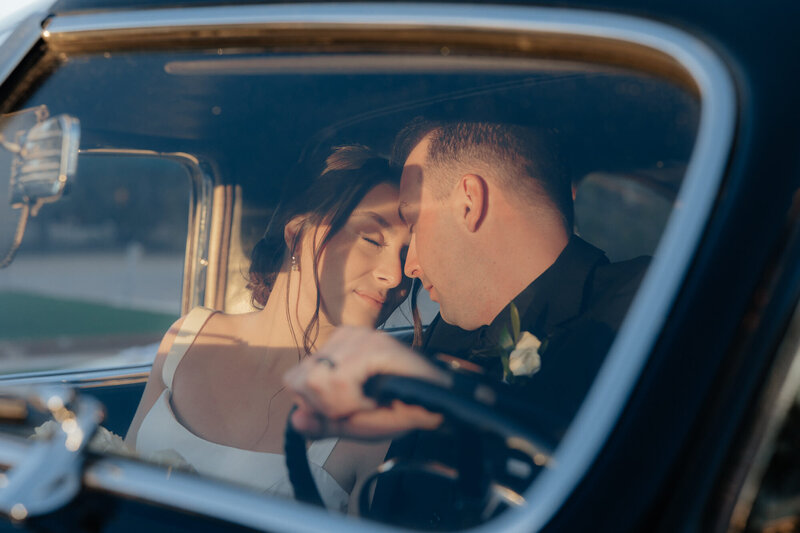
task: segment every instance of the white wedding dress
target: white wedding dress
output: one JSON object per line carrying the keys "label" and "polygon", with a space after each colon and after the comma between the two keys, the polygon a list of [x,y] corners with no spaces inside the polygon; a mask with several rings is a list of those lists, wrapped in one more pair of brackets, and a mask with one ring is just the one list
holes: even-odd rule
{"label": "white wedding dress", "polygon": [[[194,434],[179,422],[172,411],[170,398],[174,374],[179,363],[208,319],[215,312],[204,308],[195,308],[187,315],[165,360],[162,375],[166,388],[142,421],[136,440],[136,451],[143,457],[176,453],[190,466],[202,474],[239,483],[267,493],[293,497],[293,493],[285,463],[285,457],[281,454],[252,451],[219,444],[204,439]],[[349,495],[322,466],[335,446],[337,439],[325,439],[313,442],[308,450],[311,471],[327,508],[346,511]]]}

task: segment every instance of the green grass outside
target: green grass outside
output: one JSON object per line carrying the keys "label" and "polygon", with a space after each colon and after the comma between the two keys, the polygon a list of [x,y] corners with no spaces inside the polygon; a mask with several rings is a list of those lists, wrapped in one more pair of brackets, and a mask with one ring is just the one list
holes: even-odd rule
{"label": "green grass outside", "polygon": [[164,333],[173,322],[177,319],[177,315],[117,308],[106,305],[67,299],[58,299],[22,292],[0,291],[0,339],[46,339],[60,337],[85,337],[128,334]]}

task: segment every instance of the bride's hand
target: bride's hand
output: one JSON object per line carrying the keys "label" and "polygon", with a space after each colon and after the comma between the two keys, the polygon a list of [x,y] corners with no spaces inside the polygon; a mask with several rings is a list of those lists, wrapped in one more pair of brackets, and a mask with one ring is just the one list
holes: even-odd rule
{"label": "bride's hand", "polygon": [[385,333],[366,328],[340,327],[320,350],[287,373],[284,378],[287,388],[294,393],[298,407],[292,416],[292,424],[299,431],[313,437],[340,436],[367,439],[383,439],[393,437],[413,429],[433,429],[441,423],[442,417],[417,406],[410,406],[397,401],[388,406],[378,406],[375,401],[363,395],[363,385],[369,377],[378,374],[394,374],[420,378],[444,384],[449,381],[448,376],[423,358]]}

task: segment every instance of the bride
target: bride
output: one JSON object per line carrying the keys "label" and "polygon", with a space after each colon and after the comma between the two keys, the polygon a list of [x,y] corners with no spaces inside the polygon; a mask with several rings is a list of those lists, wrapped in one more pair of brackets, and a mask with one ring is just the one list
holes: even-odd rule
{"label": "bride", "polygon": [[[281,384],[284,373],[321,345],[338,325],[366,325],[373,327],[383,322],[407,295],[409,280],[403,277],[402,263],[410,233],[397,214],[399,173],[365,147],[356,145],[336,148],[318,174],[276,209],[264,236],[254,249],[248,284],[257,312],[235,315],[198,308],[176,322],[163,338],[142,398],[126,437],[126,443],[144,457],[174,453],[200,473],[244,484],[269,493],[293,496],[282,454],[284,426],[293,400]],[[361,443],[330,439],[313,442],[308,451],[313,475],[328,508],[347,509],[349,494],[358,495],[358,481],[383,459],[389,443]]]}

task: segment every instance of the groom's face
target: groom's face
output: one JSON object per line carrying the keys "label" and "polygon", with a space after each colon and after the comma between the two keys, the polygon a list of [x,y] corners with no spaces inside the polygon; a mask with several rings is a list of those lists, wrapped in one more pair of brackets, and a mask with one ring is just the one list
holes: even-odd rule
{"label": "groom's face", "polygon": [[399,213],[411,231],[411,238],[404,268],[405,274],[409,277],[420,279],[432,300],[439,303],[442,318],[450,324],[464,325],[474,294],[474,283],[464,266],[465,257],[461,245],[462,237],[448,197],[438,199],[430,183],[437,178],[426,171],[425,161],[427,157],[428,141],[424,139],[411,152],[404,165],[399,194]]}

